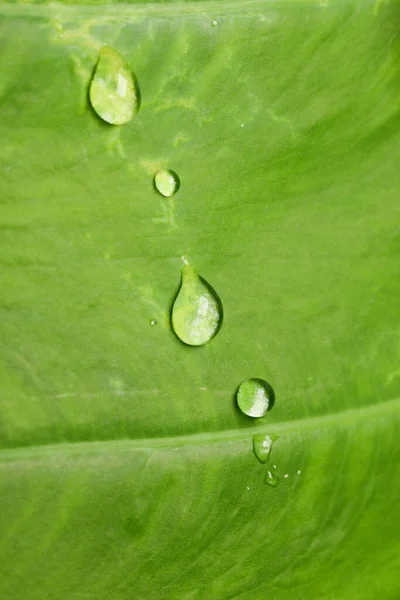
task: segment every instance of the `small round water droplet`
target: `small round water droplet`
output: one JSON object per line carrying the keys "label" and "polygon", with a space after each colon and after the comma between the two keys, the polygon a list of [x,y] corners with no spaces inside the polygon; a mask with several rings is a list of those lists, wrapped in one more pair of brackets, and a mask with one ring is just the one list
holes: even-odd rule
{"label": "small round water droplet", "polygon": [[132,119],[138,111],[140,102],[140,94],[138,84],[125,59],[117,52],[109,46],[103,46],[100,51],[98,62],[91,82],[89,96],[93,108],[100,118],[109,123],[115,125],[120,125],[126,123]]}
{"label": "small round water droplet", "polygon": [[300,475],[301,474],[301,470],[298,470],[297,473],[297,475]]}
{"label": "small round water droplet", "polygon": [[271,435],[258,434],[253,436],[253,450],[255,455],[261,463],[266,463],[269,458],[273,443],[277,438],[277,436]]}
{"label": "small round water droplet", "polygon": [[214,17],[211,22],[212,27],[216,27],[218,24],[218,22]]}
{"label": "small round water droplet", "polygon": [[169,197],[175,194],[178,190],[180,186],[180,180],[178,175],[174,171],[167,169],[162,169],[156,173],[154,180],[155,186],[159,193],[166,197]]}
{"label": "small round water droplet", "polygon": [[254,378],[245,381],[240,385],[237,394],[237,403],[241,411],[248,416],[257,418],[262,417],[272,408],[275,399],[275,395],[273,390],[269,383],[262,379]]}
{"label": "small round water droplet", "polygon": [[267,471],[264,481],[269,485],[273,487],[275,487],[278,485],[279,481],[278,477],[270,471]]}
{"label": "small round water droplet", "polygon": [[153,319],[150,321],[150,325],[153,326],[157,324],[157,320],[156,319]]}
{"label": "small round water droplet", "polygon": [[286,473],[285,475],[284,475],[285,480],[286,479],[290,476]]}
{"label": "small round water droplet", "polygon": [[181,286],[173,305],[172,312],[172,326],[177,336],[186,344],[194,346],[199,346],[204,344],[213,338],[217,333],[222,325],[223,313],[221,301],[213,288],[201,277],[197,273],[189,264],[184,264],[181,270],[182,274],[182,279]]}

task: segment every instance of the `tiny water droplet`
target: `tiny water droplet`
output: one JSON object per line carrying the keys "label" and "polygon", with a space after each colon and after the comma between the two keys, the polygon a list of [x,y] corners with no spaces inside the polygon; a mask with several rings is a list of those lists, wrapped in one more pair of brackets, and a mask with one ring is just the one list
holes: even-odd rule
{"label": "tiny water droplet", "polygon": [[216,27],[218,24],[218,22],[214,17],[211,22],[212,27]]}
{"label": "tiny water droplet", "polygon": [[204,344],[214,337],[217,333],[222,325],[223,313],[222,305],[220,300],[214,289],[188,264],[184,264],[181,270],[182,274],[181,286],[173,305],[172,312],[172,326],[177,336],[186,344],[194,346],[199,346]]}
{"label": "tiny water droplet", "polygon": [[93,108],[100,118],[109,123],[115,125],[120,125],[126,123],[132,119],[139,109],[140,99],[140,94],[138,84],[125,59],[116,51],[108,46],[103,46],[100,50],[98,62],[90,85],[90,101]]}
{"label": "tiny water droplet", "polygon": [[153,319],[150,321],[150,325],[153,326],[157,324],[157,320],[156,319]]}
{"label": "tiny water droplet", "polygon": [[253,436],[253,450],[255,455],[261,463],[265,463],[268,461],[272,447],[273,442],[277,439],[277,436],[271,435],[258,434]]}
{"label": "tiny water droplet", "polygon": [[300,475],[301,474],[301,470],[298,470],[297,473],[297,475]]}
{"label": "tiny water droplet", "polygon": [[262,379],[254,378],[242,382],[237,392],[237,403],[241,411],[248,416],[257,418],[262,417],[272,408],[275,399],[275,395],[273,390],[269,383]]}
{"label": "tiny water droplet", "polygon": [[180,180],[178,175],[174,171],[167,169],[162,169],[156,173],[154,180],[155,186],[159,193],[166,197],[169,197],[175,194],[178,190],[180,186]]}
{"label": "tiny water droplet", "polygon": [[273,468],[276,469],[277,468],[276,465],[273,465]]}
{"label": "tiny water droplet", "polygon": [[269,471],[267,471],[264,481],[269,485],[273,487],[275,487],[278,485],[279,481],[278,477]]}
{"label": "tiny water droplet", "polygon": [[286,473],[285,475],[284,475],[285,480],[286,479],[290,476]]}

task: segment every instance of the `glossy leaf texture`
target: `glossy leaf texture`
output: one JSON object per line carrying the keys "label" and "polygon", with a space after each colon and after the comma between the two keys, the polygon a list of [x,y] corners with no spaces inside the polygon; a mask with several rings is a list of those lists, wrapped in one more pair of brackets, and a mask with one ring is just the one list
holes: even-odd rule
{"label": "glossy leaf texture", "polygon": [[[245,2],[203,2],[139,4],[88,4],[4,3],[0,5],[0,437],[0,576],[2,595],[6,600],[212,600],[321,600],[396,600],[399,596],[400,525],[398,512],[400,375],[399,364],[400,13],[398,1],[251,1]],[[185,347],[172,332],[170,318],[183,255],[218,292],[223,302],[224,324],[214,341],[200,348]],[[122,55],[140,82],[141,109],[132,121],[113,128],[99,120],[89,105],[88,90],[101,47],[106,44]],[[234,396],[240,383],[252,377],[267,380],[276,392],[274,409],[261,419],[249,419],[239,412]],[[178,194],[165,198],[154,189],[154,174],[171,165],[183,182]],[[253,455],[252,438],[259,434],[277,436],[268,464],[262,465]],[[276,487],[263,483],[268,470],[280,481]]]}

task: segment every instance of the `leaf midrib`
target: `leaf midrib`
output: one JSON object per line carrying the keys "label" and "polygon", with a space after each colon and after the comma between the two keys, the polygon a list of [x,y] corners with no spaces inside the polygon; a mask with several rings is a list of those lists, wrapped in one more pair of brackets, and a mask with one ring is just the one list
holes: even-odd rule
{"label": "leaf midrib", "polygon": [[345,427],[364,420],[381,418],[393,413],[400,413],[400,397],[380,403],[321,416],[270,424],[266,423],[255,427],[213,432],[204,432],[179,436],[168,436],[156,438],[129,439],[76,442],[62,442],[37,446],[25,446],[17,448],[8,448],[0,450],[0,461],[47,456],[56,452],[84,453],[99,454],[122,451],[154,449],[159,448],[177,448],[187,446],[197,446],[242,441],[258,433],[285,435],[296,433],[304,433],[330,427]]}

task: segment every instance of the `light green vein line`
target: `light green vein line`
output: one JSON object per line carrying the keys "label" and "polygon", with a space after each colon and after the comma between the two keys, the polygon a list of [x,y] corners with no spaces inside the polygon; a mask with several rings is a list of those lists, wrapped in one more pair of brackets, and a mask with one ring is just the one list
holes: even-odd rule
{"label": "light green vein line", "polygon": [[172,448],[188,446],[200,446],[231,442],[244,442],[256,433],[273,433],[281,436],[308,432],[331,427],[347,427],[365,421],[373,422],[380,418],[400,416],[400,398],[369,406],[328,415],[271,424],[265,423],[257,427],[213,432],[205,432],[180,436],[155,438],[111,440],[80,442],[73,442],[5,449],[0,451],[0,462],[29,458],[50,456],[56,453],[65,453],[80,454],[84,453],[97,454],[113,453],[164,448]]}

